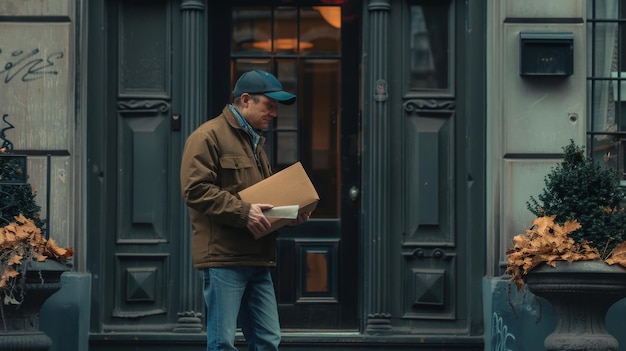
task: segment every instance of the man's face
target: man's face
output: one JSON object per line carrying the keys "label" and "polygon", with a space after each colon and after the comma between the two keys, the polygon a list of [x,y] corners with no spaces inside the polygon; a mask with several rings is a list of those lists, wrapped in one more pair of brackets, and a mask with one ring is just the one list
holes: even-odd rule
{"label": "man's face", "polygon": [[277,108],[278,102],[267,97],[261,94],[255,95],[257,102],[254,97],[244,92],[241,97],[242,111],[240,111],[242,115],[254,129],[262,130],[266,130],[273,119],[277,117]]}

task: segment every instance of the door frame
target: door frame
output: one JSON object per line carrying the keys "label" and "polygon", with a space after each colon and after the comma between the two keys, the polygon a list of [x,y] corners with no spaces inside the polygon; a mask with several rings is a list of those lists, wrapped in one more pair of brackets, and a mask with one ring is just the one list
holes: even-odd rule
{"label": "door frame", "polygon": [[[341,154],[337,156],[341,163],[340,209],[341,217],[335,225],[341,236],[340,252],[349,254],[339,254],[339,263],[343,278],[338,281],[339,294],[347,304],[341,308],[341,319],[349,322],[349,329],[358,330],[361,272],[359,243],[360,231],[360,189],[361,185],[360,152],[360,120],[361,114],[360,95],[361,23],[362,6],[361,1],[347,1],[342,5],[341,78],[341,107],[340,146]],[[225,104],[230,101],[230,90],[222,88],[231,85],[231,70],[230,63],[231,51],[230,35],[225,35],[223,28],[231,28],[230,19],[233,5],[274,6],[278,1],[268,0],[262,3],[258,1],[241,0],[226,4],[213,2],[209,4],[209,45],[210,51],[208,55],[211,59],[208,69],[209,75],[207,118],[212,118],[220,113]],[[314,231],[318,226],[312,220],[300,226],[305,234]],[[297,5],[304,6],[319,3],[315,1],[299,1]],[[295,5],[289,2],[286,6]]]}

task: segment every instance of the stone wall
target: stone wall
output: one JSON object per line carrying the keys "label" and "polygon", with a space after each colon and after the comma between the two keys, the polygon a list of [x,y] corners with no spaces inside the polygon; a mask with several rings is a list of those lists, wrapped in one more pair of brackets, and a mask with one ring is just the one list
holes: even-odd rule
{"label": "stone wall", "polygon": [[75,137],[76,124],[75,103],[75,37],[75,2],[70,0],[5,0],[0,3],[0,98],[0,116],[4,116],[4,121],[0,119],[0,130],[4,129],[4,137],[11,142],[16,153],[28,154],[28,171],[29,181],[37,193],[36,200],[42,208],[41,218],[49,219],[48,227],[50,236],[63,246],[74,246],[74,226],[73,195],[76,186],[74,156],[76,152]]}

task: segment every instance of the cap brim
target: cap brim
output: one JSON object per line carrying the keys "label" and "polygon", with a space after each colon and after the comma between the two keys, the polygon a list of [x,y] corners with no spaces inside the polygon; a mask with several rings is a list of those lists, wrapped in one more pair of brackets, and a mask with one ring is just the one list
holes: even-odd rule
{"label": "cap brim", "polygon": [[269,98],[277,101],[282,104],[286,105],[290,105],[296,102],[296,96],[290,93],[283,91],[274,91],[276,92],[272,92],[262,93]]}

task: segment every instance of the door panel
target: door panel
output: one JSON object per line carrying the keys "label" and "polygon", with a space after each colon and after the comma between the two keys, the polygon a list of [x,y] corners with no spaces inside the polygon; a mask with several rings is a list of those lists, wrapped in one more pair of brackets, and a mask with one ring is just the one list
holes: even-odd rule
{"label": "door panel", "polygon": [[403,92],[392,97],[392,155],[399,155],[390,164],[397,171],[392,177],[392,192],[397,195],[392,202],[391,223],[394,246],[393,252],[402,257],[396,267],[400,277],[391,284],[391,294],[398,297],[389,305],[394,324],[424,333],[444,333],[461,335],[468,332],[471,315],[467,312],[473,308],[472,295],[468,290],[470,278],[472,263],[481,260],[480,254],[467,248],[475,245],[470,238],[483,233],[473,233],[471,223],[479,220],[467,216],[480,202],[468,203],[468,193],[476,183],[469,171],[468,157],[472,145],[477,142],[475,136],[470,137],[467,127],[471,109],[479,106],[480,102],[462,103],[471,85],[466,76],[468,70],[479,70],[475,67],[464,68],[465,61],[455,59],[469,55],[464,41],[469,30],[465,28],[469,4],[451,0],[434,2],[426,0],[409,0],[392,10],[391,31],[406,33],[391,42],[390,51],[404,53],[396,57],[391,56],[392,75],[403,78],[390,86],[390,90]]}
{"label": "door panel", "polygon": [[170,220],[168,201],[168,176],[167,144],[162,142],[169,139],[169,119],[158,110],[151,111],[144,109],[145,100],[140,111],[126,110],[119,111],[118,152],[118,170],[117,235],[115,247],[114,278],[113,286],[117,287],[113,309],[113,316],[117,319],[143,317],[153,315],[165,314],[168,310],[166,303],[169,297],[166,287],[171,278],[169,275],[168,260],[171,238],[168,224]]}
{"label": "door panel", "polygon": [[180,207],[177,177],[179,161],[171,156],[180,153],[172,148],[179,147],[171,128],[172,85],[172,39],[173,33],[172,16],[176,16],[175,3],[166,0],[152,1],[108,1],[106,5],[108,26],[106,38],[107,66],[107,83],[110,102],[103,123],[107,140],[106,145],[99,145],[109,166],[104,169],[103,184],[105,196],[104,217],[108,220],[99,237],[103,246],[102,295],[100,303],[100,331],[105,332],[171,330],[179,311],[179,290],[170,287],[180,285],[180,265],[189,263],[176,257],[180,249],[180,239],[177,233],[180,223]]}
{"label": "door panel", "polygon": [[[454,199],[455,195],[454,179],[446,175],[453,174],[455,114],[451,111],[439,110],[435,113],[421,108],[416,108],[417,115],[410,113],[406,116],[403,131],[406,142],[402,153],[405,160],[411,160],[403,170],[405,182],[402,186],[404,217],[403,231],[406,235],[402,244],[402,254],[405,258],[404,277],[406,295],[402,307],[402,318],[429,320],[427,319],[454,320],[457,316],[457,268],[459,255],[456,250],[455,215]],[[411,106],[416,101],[409,101],[405,106]]]}
{"label": "door panel", "polygon": [[169,117],[155,109],[151,111],[144,109],[145,100],[140,111],[126,110],[119,110],[118,153],[118,189],[119,203],[117,216],[118,220],[118,242],[130,244],[143,240],[153,243],[165,242],[169,241],[168,218],[167,194],[168,145],[162,141],[169,139],[170,128]]}

